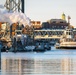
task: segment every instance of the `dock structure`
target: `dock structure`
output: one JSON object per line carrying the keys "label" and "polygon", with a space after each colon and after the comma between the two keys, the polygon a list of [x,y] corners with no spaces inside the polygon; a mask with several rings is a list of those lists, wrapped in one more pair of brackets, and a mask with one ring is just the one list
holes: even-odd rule
{"label": "dock structure", "polygon": [[35,30],[34,33],[34,38],[37,39],[60,39],[63,34],[64,30],[59,29],[55,30],[54,29],[52,30],[47,30],[43,29],[45,30]]}
{"label": "dock structure", "polygon": [[[42,29],[44,30],[34,30],[34,38],[35,40],[40,39],[58,39],[62,38],[62,36],[64,32],[66,29],[48,29],[50,30],[46,29],[48,30]],[[73,34],[76,35],[76,29],[73,29]]]}

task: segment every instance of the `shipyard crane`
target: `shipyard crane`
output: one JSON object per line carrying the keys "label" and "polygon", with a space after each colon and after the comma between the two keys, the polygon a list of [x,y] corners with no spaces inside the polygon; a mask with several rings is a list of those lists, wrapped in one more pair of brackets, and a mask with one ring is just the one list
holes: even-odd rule
{"label": "shipyard crane", "polygon": [[[15,11],[18,12],[23,12],[24,14],[24,0],[6,0],[4,6],[8,11],[8,12],[12,12],[10,11],[15,12]],[[3,33],[0,37],[1,38],[5,37],[6,39],[7,35],[9,38],[11,33],[9,35],[9,31],[11,31],[12,30],[7,31],[8,28],[7,27],[7,26],[11,26],[8,24],[7,23],[6,28],[4,31],[3,29]],[[3,26],[3,25],[2,24],[2,26]],[[11,29],[11,28],[10,27],[10,29]]]}
{"label": "shipyard crane", "polygon": [[[11,32],[12,32],[12,29],[11,29],[12,28],[12,25],[10,26],[9,22],[8,24],[7,23],[2,24],[2,26],[4,26],[3,29],[1,28],[2,29],[2,33],[1,33],[1,31],[0,31],[0,34],[2,34],[2,35],[0,35],[0,38],[1,40],[3,39],[8,42],[7,45],[9,44],[11,45],[10,41],[13,41],[12,43],[13,43],[12,46],[14,46],[14,50],[16,50],[16,48],[15,47],[19,47],[20,46],[21,48],[20,50],[22,49],[23,50],[23,45],[22,45],[22,42],[20,42],[21,41],[21,39],[19,39],[20,38],[23,36],[19,37],[19,35],[18,34],[13,37],[11,37]],[[12,13],[16,11],[16,12],[23,12],[24,13],[24,0],[6,0],[4,6],[6,8],[9,14],[11,11]],[[19,33],[20,31],[14,30]],[[20,40],[18,42],[16,41],[18,39]],[[16,38],[16,40],[14,40],[14,37]],[[17,46],[15,46],[15,44],[17,43]],[[15,41],[15,44],[13,42]],[[20,24],[18,24],[19,26]],[[4,28],[6,28],[4,29]],[[21,34],[20,34],[21,35]],[[14,45],[13,44],[14,44]],[[18,50],[19,50],[19,49]]]}
{"label": "shipyard crane", "polygon": [[24,14],[24,0],[6,0],[5,5],[4,5],[9,12],[12,11],[18,11],[18,12],[22,11]]}

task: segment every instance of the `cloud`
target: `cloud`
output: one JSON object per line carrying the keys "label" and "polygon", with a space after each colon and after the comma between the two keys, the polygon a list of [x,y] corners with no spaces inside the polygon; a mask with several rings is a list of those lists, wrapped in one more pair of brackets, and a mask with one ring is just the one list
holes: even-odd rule
{"label": "cloud", "polygon": [[3,11],[0,11],[0,22],[7,22],[11,24],[19,22],[20,23],[24,25],[24,26],[29,25],[30,25],[30,20],[24,13],[20,12],[15,12],[17,11],[14,12],[10,11],[12,12],[8,12],[8,11],[4,9]]}
{"label": "cloud", "polygon": [[11,22],[11,20],[7,17],[0,11],[0,22]]}
{"label": "cloud", "polygon": [[3,9],[5,7],[2,5],[0,5],[0,8]]}
{"label": "cloud", "polygon": [[11,20],[10,24],[12,22],[13,23],[17,23],[18,22],[24,25],[24,26],[29,25],[30,25],[30,20],[24,13],[20,12],[8,13],[9,12],[3,14]]}

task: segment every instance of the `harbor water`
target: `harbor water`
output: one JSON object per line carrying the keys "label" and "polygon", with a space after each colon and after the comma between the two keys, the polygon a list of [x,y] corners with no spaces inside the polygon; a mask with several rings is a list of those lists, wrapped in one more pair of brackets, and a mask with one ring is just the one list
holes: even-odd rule
{"label": "harbor water", "polygon": [[53,47],[52,46],[52,50],[48,51],[41,53],[43,52],[39,53],[41,52],[37,53],[38,52],[32,52],[18,53],[20,52],[16,53],[8,52],[9,53],[3,52],[1,54],[1,66],[0,75],[76,75],[76,50],[69,50],[61,49],[63,50],[56,49]]}

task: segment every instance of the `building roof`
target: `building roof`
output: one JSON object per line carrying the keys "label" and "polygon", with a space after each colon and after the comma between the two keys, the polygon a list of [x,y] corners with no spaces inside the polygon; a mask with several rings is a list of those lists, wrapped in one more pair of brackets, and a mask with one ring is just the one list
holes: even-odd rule
{"label": "building roof", "polygon": [[47,22],[51,23],[67,23],[66,20],[58,19],[52,19]]}

